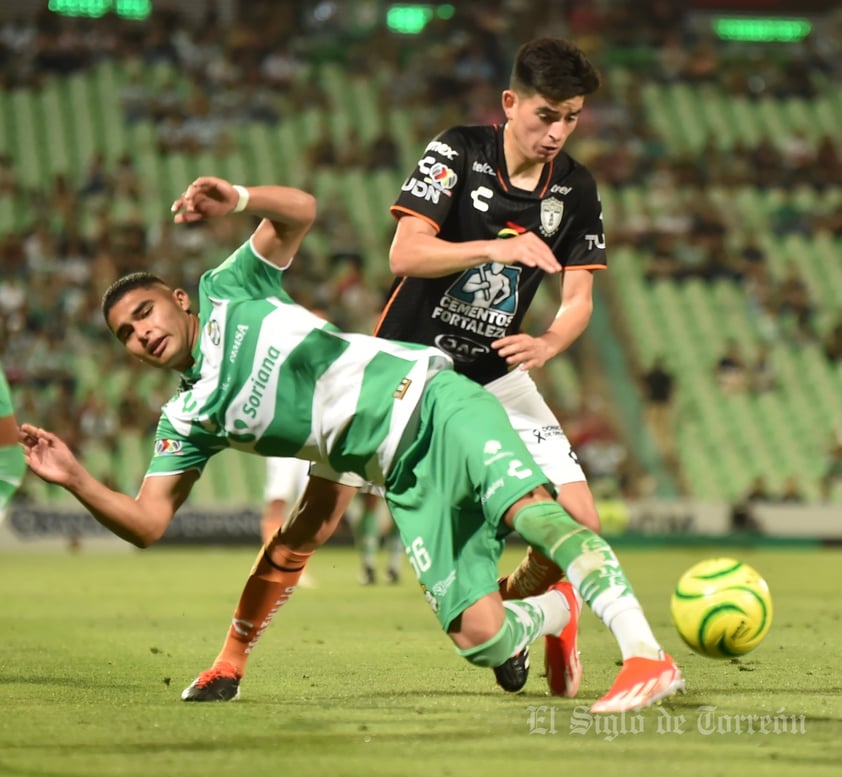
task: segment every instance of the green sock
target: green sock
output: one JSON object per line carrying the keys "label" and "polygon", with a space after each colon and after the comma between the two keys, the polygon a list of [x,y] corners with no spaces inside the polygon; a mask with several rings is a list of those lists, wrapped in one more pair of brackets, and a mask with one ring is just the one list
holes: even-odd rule
{"label": "green sock", "polygon": [[565,570],[568,578],[597,616],[612,631],[620,646],[624,659],[633,656],[658,657],[660,648],[613,550],[600,536],[576,522],[555,502],[532,503],[521,509],[514,518],[514,528],[524,539]]}
{"label": "green sock", "polygon": [[466,649],[457,649],[457,653],[476,666],[485,667],[498,667],[544,633],[545,616],[541,607],[524,600],[510,600],[504,602],[505,614],[504,624],[495,636],[480,645]]}

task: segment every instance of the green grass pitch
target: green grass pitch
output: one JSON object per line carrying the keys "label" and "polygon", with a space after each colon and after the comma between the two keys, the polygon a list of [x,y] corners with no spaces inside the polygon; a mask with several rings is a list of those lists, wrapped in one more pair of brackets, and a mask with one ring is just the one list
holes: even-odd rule
{"label": "green grass pitch", "polygon": [[[578,700],[547,697],[542,674],[542,644],[533,648],[531,676],[523,693],[508,696],[494,686],[492,672],[471,667],[454,653],[407,570],[400,585],[364,587],[357,584],[357,559],[351,548],[328,548],[315,555],[310,568],[318,587],[299,590],[257,646],[236,704],[183,704],[178,694],[215,657],[254,553],[240,549],[157,549],[113,555],[89,553],[0,555],[0,777],[134,777],[366,775],[389,777],[564,775],[751,775],[839,775],[841,718],[839,550],[620,549],[619,554],[659,638],[684,668],[689,693],[640,714],[591,718],[587,706],[609,687],[617,670],[618,653],[613,639],[590,612],[583,614],[581,644],[585,673]],[[669,595],[678,576],[695,561],[714,555],[735,555],[756,567],[770,583],[775,609],[772,631],[754,652],[735,662],[698,658],[681,644],[669,621]],[[511,569],[522,551],[515,546],[507,551],[500,568]]]}

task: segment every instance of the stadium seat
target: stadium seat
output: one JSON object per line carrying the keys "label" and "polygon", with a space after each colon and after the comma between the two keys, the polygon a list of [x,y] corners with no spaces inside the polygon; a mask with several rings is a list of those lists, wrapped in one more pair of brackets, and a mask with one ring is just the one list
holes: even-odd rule
{"label": "stadium seat", "polygon": [[119,87],[120,74],[116,63],[108,60],[104,60],[96,66],[91,75],[91,91],[102,123],[104,144],[103,149],[107,159],[112,162],[131,149],[128,143],[126,127],[120,110],[115,110],[115,106],[121,106]]}
{"label": "stadium seat", "polygon": [[378,92],[374,82],[367,77],[358,77],[349,78],[347,85],[354,108],[355,125],[359,132],[360,139],[365,147],[382,131],[381,113],[378,106]]}
{"label": "stadium seat", "polygon": [[12,124],[13,119],[10,92],[4,89],[0,89],[0,153],[12,156],[16,152],[15,133]]}
{"label": "stadium seat", "polygon": [[[240,148],[230,153],[220,160],[216,160],[216,164],[221,165],[220,173],[229,180],[237,182],[250,180],[246,168]],[[216,167],[204,168],[210,170]]]}
{"label": "stadium seat", "polygon": [[302,152],[300,138],[296,133],[295,122],[290,119],[280,123],[271,130],[273,137],[272,141],[278,152],[283,173],[283,182],[300,187],[306,185],[306,177],[309,172],[306,163],[306,154]]}
{"label": "stadium seat", "polygon": [[61,172],[75,178],[81,168],[76,152],[77,146],[73,137],[68,134],[64,117],[67,109],[63,106],[59,87],[56,80],[50,80],[35,98],[36,105],[41,117],[40,123],[45,134],[44,148],[48,162],[48,172],[52,176]]}
{"label": "stadium seat", "polygon": [[49,172],[46,168],[43,144],[38,143],[38,119],[35,108],[32,92],[27,89],[19,89],[11,93],[6,106],[9,112],[14,140],[14,157],[21,183],[25,186],[32,188],[43,186],[44,182],[50,180]]}
{"label": "stadium seat", "polygon": [[284,180],[282,168],[278,163],[279,153],[277,144],[273,142],[270,131],[265,123],[259,122],[250,122],[245,127],[244,137],[248,139],[246,149],[249,153],[244,160],[246,167],[244,180],[259,183],[276,183]]}
{"label": "stadium seat", "polygon": [[838,131],[838,118],[835,114],[831,100],[827,95],[823,95],[816,98],[812,103],[814,122],[812,123],[814,132],[813,137],[815,139],[819,133],[832,136]]}
{"label": "stadium seat", "polygon": [[12,197],[7,196],[5,197],[0,197],[0,234],[5,234],[13,231],[17,225],[15,215],[14,201]]}
{"label": "stadium seat", "polygon": [[413,140],[416,136],[415,127],[415,122],[412,109],[400,107],[394,107],[389,111],[388,128],[399,143],[401,160],[401,170],[408,173],[419,158],[420,150]]}
{"label": "stadium seat", "polygon": [[86,74],[72,74],[65,82],[66,98],[69,103],[69,117],[75,140],[77,157],[80,165],[79,172],[83,169],[95,154],[105,149],[104,134],[101,122],[102,109],[98,110],[98,105],[91,92],[90,77]]}

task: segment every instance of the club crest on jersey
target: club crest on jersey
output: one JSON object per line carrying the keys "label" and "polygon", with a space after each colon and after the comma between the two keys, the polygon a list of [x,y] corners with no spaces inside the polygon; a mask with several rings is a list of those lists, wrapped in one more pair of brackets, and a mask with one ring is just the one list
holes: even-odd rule
{"label": "club crest on jersey", "polygon": [[540,218],[541,224],[540,231],[545,237],[549,237],[556,233],[560,226],[564,210],[564,203],[560,200],[554,197],[545,198],[541,203],[540,212]]}
{"label": "club crest on jersey", "polygon": [[218,346],[220,342],[221,338],[220,325],[216,319],[210,319],[206,326],[206,332],[211,342],[214,346]]}

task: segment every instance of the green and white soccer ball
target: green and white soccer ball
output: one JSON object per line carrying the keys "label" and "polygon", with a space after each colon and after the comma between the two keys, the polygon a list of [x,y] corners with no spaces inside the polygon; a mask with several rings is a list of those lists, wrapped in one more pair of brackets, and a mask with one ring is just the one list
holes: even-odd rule
{"label": "green and white soccer ball", "polygon": [[714,658],[729,658],[743,655],[754,649],[763,639],[771,626],[773,610],[770,592],[766,581],[750,566],[732,558],[714,558],[699,562],[686,571],[679,580],[671,597],[671,613],[674,625],[683,641],[698,654]]}

